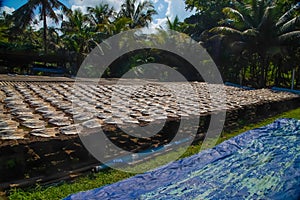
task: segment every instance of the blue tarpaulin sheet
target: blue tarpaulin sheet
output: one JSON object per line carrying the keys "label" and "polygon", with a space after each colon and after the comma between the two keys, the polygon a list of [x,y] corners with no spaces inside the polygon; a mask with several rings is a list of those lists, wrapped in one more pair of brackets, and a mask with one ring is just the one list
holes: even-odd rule
{"label": "blue tarpaulin sheet", "polygon": [[157,200],[164,199],[244,199],[300,199],[300,121],[293,119],[279,119],[273,123],[264,127],[248,131],[240,135],[222,143],[215,147],[188,158],[179,160],[150,172],[144,173],[119,182],[96,189],[71,195],[65,200],[100,199],[153,199]]}
{"label": "blue tarpaulin sheet", "polygon": [[65,70],[64,69],[56,68],[46,68],[38,67],[34,67],[33,69],[32,67],[32,71],[41,72],[52,73],[61,74],[65,73]]}

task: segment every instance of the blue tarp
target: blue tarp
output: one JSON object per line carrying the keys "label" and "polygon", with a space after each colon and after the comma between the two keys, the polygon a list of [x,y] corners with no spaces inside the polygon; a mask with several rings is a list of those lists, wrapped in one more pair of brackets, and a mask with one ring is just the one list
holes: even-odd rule
{"label": "blue tarp", "polygon": [[203,151],[197,155],[177,161],[153,171],[138,175],[122,181],[96,189],[71,195],[65,200],[100,199],[153,199],[157,200],[162,199],[242,199],[300,199],[300,121],[293,119],[280,119],[267,126],[246,132],[223,143],[211,149]]}
{"label": "blue tarp", "polygon": [[275,91],[288,92],[296,94],[299,94],[300,96],[300,90],[295,90],[284,88],[274,87],[270,88]]}
{"label": "blue tarp", "polygon": [[255,88],[252,88],[247,86],[243,86],[241,85],[228,82],[223,83],[227,86],[230,86],[240,88],[246,90],[255,90]]}
{"label": "blue tarp", "polygon": [[65,70],[61,68],[48,68],[38,67],[34,67],[33,66],[32,71],[39,72],[43,72],[57,74],[61,74],[65,73]]}

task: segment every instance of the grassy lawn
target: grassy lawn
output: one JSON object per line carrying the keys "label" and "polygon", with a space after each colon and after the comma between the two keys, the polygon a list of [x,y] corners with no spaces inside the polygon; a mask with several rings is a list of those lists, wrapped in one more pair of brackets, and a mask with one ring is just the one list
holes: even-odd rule
{"label": "grassy lawn", "polygon": [[[85,177],[80,178],[75,181],[71,183],[62,183],[58,185],[45,187],[38,186],[24,190],[20,189],[12,189],[8,198],[13,200],[17,199],[36,200],[42,199],[49,200],[62,199],[70,194],[91,189],[92,189],[116,182],[134,175],[134,174],[124,172],[111,169],[94,174],[91,174]],[[235,131],[222,133],[223,137],[219,139],[218,144],[228,139],[246,131],[266,125],[270,123],[279,118],[295,118],[300,119],[300,108],[266,119],[258,123],[254,124],[241,124],[243,127]],[[201,147],[201,142],[200,142],[189,147],[182,157],[187,157],[195,154],[199,152]],[[164,156],[171,156],[168,154],[157,158],[154,162],[159,162],[160,159],[164,159]]]}

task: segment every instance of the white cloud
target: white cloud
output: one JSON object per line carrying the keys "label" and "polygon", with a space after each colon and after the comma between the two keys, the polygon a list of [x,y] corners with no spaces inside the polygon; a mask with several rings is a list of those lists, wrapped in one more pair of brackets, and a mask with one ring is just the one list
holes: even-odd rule
{"label": "white cloud", "polygon": [[160,3],[157,9],[158,12],[162,12],[163,8],[164,10],[164,5]]}
{"label": "white cloud", "polygon": [[[193,14],[195,12],[189,12],[185,10],[185,5],[184,0],[152,0],[153,3],[157,5],[156,6],[157,11],[161,14],[153,16],[154,18],[153,23],[152,21],[148,28],[161,28],[166,29],[167,27],[166,23],[167,21],[166,17],[168,16],[172,21],[174,19],[177,14],[179,18],[182,21],[187,17]],[[71,10],[80,9],[85,13],[87,12],[86,8],[88,7],[92,7],[98,5],[102,3],[106,3],[114,7],[117,11],[120,9],[121,5],[123,2],[123,0],[102,0],[98,1],[92,0],[69,0],[69,4],[72,5]],[[55,24],[55,23],[52,19],[47,18],[48,23],[51,28],[51,26],[56,27],[60,27],[60,24]],[[42,28],[42,21],[39,20],[37,15],[36,18],[39,22],[39,23],[33,25],[36,30]],[[13,8],[9,8],[5,6],[1,9],[5,10],[4,9],[8,12],[13,12],[14,10]],[[166,8],[166,13],[160,13],[165,11]],[[57,10],[56,12],[62,12],[58,10]],[[139,1],[143,1],[145,0],[141,0]],[[65,16],[64,19],[66,19]]]}
{"label": "white cloud", "polygon": [[72,5],[72,10],[74,5],[74,8],[79,7],[82,9],[87,7],[91,7],[96,6],[102,3],[106,3],[115,8],[115,10],[119,10],[121,6],[122,2],[123,1],[117,0],[103,0],[99,1],[91,0],[69,0],[69,4]]}
{"label": "white cloud", "polygon": [[6,12],[7,14],[11,14],[16,10],[14,8],[6,7],[8,6],[4,6],[0,8],[1,13],[4,12]]}
{"label": "white cloud", "polygon": [[156,19],[156,22],[151,24],[152,27],[155,28],[159,28],[166,29],[167,27],[166,22],[167,24],[167,19],[166,18],[162,18],[160,19]]}
{"label": "white cloud", "polygon": [[148,29],[147,27],[143,28],[143,33],[148,34],[154,33],[158,30],[156,29],[162,29],[167,30],[167,24],[166,26],[167,19],[165,18],[161,18],[163,19],[158,19],[154,20],[151,24],[150,22]]}
{"label": "white cloud", "polygon": [[176,16],[176,15],[178,16],[181,21],[182,21],[189,16],[195,13],[193,11],[189,12],[185,10],[185,5],[184,0],[163,0],[168,4],[167,13],[166,11],[166,16],[168,16],[172,21]]}
{"label": "white cloud", "polygon": [[85,6],[76,5],[72,5],[71,8],[72,11],[80,9],[78,10],[81,10],[85,15],[87,12],[87,7]]}

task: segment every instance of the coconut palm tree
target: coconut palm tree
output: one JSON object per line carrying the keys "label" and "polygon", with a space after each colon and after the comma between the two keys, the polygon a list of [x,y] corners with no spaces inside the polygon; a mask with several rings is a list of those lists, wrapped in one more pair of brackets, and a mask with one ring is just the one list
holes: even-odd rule
{"label": "coconut palm tree", "polygon": [[64,13],[68,13],[70,11],[63,3],[58,0],[28,0],[28,2],[15,11],[13,13],[13,19],[16,27],[19,27],[22,31],[26,27],[32,22],[34,21],[35,17],[35,13],[38,8],[39,12],[39,19],[44,21],[43,22],[43,33],[44,49],[46,55],[47,53],[47,17],[53,19],[55,23],[57,23],[62,19],[62,15],[60,15],[56,13],[56,9],[61,9]]}
{"label": "coconut palm tree", "polygon": [[10,37],[9,31],[12,26],[12,24],[11,20],[8,19],[12,16],[4,11],[0,14],[0,15],[0,42],[8,42],[8,41]]}
{"label": "coconut palm tree", "polygon": [[154,20],[152,18],[153,15],[157,14],[157,13],[152,2],[145,0],[147,1],[139,2],[138,4],[137,0],[125,0],[125,2],[121,5],[121,9],[119,13],[118,12],[118,17],[125,17],[131,19],[130,28],[139,28],[143,27],[148,26],[150,21]]}
{"label": "coconut palm tree", "polygon": [[168,16],[167,19],[167,25],[170,30],[179,31],[180,29],[180,22],[178,17],[177,14],[173,21],[170,20]]}
{"label": "coconut palm tree", "polygon": [[[118,26],[122,20],[122,18],[117,18],[117,14],[113,7],[111,7],[107,4],[101,4],[95,7],[88,7],[88,12],[89,12],[88,16],[91,23],[91,26],[97,27],[98,31],[103,33],[107,37],[114,35],[117,32],[114,30],[118,29],[122,30],[122,28]],[[131,21],[126,18],[128,20],[122,21],[127,23],[131,22]]]}
{"label": "coconut palm tree", "polygon": [[251,0],[244,3],[241,1],[235,1],[233,7],[227,7],[223,9],[223,12],[227,18],[220,22],[221,26],[215,27],[202,34],[202,36],[209,36],[205,39],[206,41],[213,40],[217,40],[221,41],[220,44],[226,43],[229,50],[233,52],[238,57],[242,55],[249,58],[255,54],[258,56],[260,63],[260,75],[259,86],[265,88],[268,69],[273,57],[278,55],[283,56],[284,49],[288,46],[296,44],[299,45],[300,29],[300,15],[294,12],[300,9],[300,3],[297,4],[284,14],[282,14],[279,7],[273,1],[265,0],[258,1],[256,0]]}
{"label": "coconut palm tree", "polygon": [[168,16],[167,19],[167,23],[166,23],[169,30],[177,31],[179,32],[188,33],[190,29],[194,28],[196,26],[193,24],[189,24],[185,22],[181,22],[178,17],[177,14],[172,22]]}
{"label": "coconut palm tree", "polygon": [[95,27],[93,27],[89,26],[89,19],[87,15],[83,14],[81,10],[77,9],[67,14],[68,19],[67,21],[63,21],[61,25],[62,38],[64,42],[65,46],[69,51],[74,52],[77,54],[77,67],[79,67],[81,63],[84,58],[84,55],[87,55],[90,51],[91,48],[89,42],[92,38],[92,35],[95,30]]}
{"label": "coconut palm tree", "polygon": [[68,20],[62,22],[61,29],[62,34],[61,37],[64,42],[65,46],[68,50],[68,51],[76,53],[76,69],[74,69],[74,73],[81,64],[84,58],[90,53],[93,48],[98,47],[102,50],[99,44],[106,37],[106,33],[100,32],[98,31],[98,27],[90,25],[89,15],[84,13],[79,9],[75,10],[67,14]]}
{"label": "coconut palm tree", "polygon": [[92,25],[95,25],[107,23],[112,23],[116,16],[116,12],[113,7],[110,7],[109,4],[101,4],[94,7],[88,7],[87,9],[89,13],[89,17],[91,22],[92,22]]}

